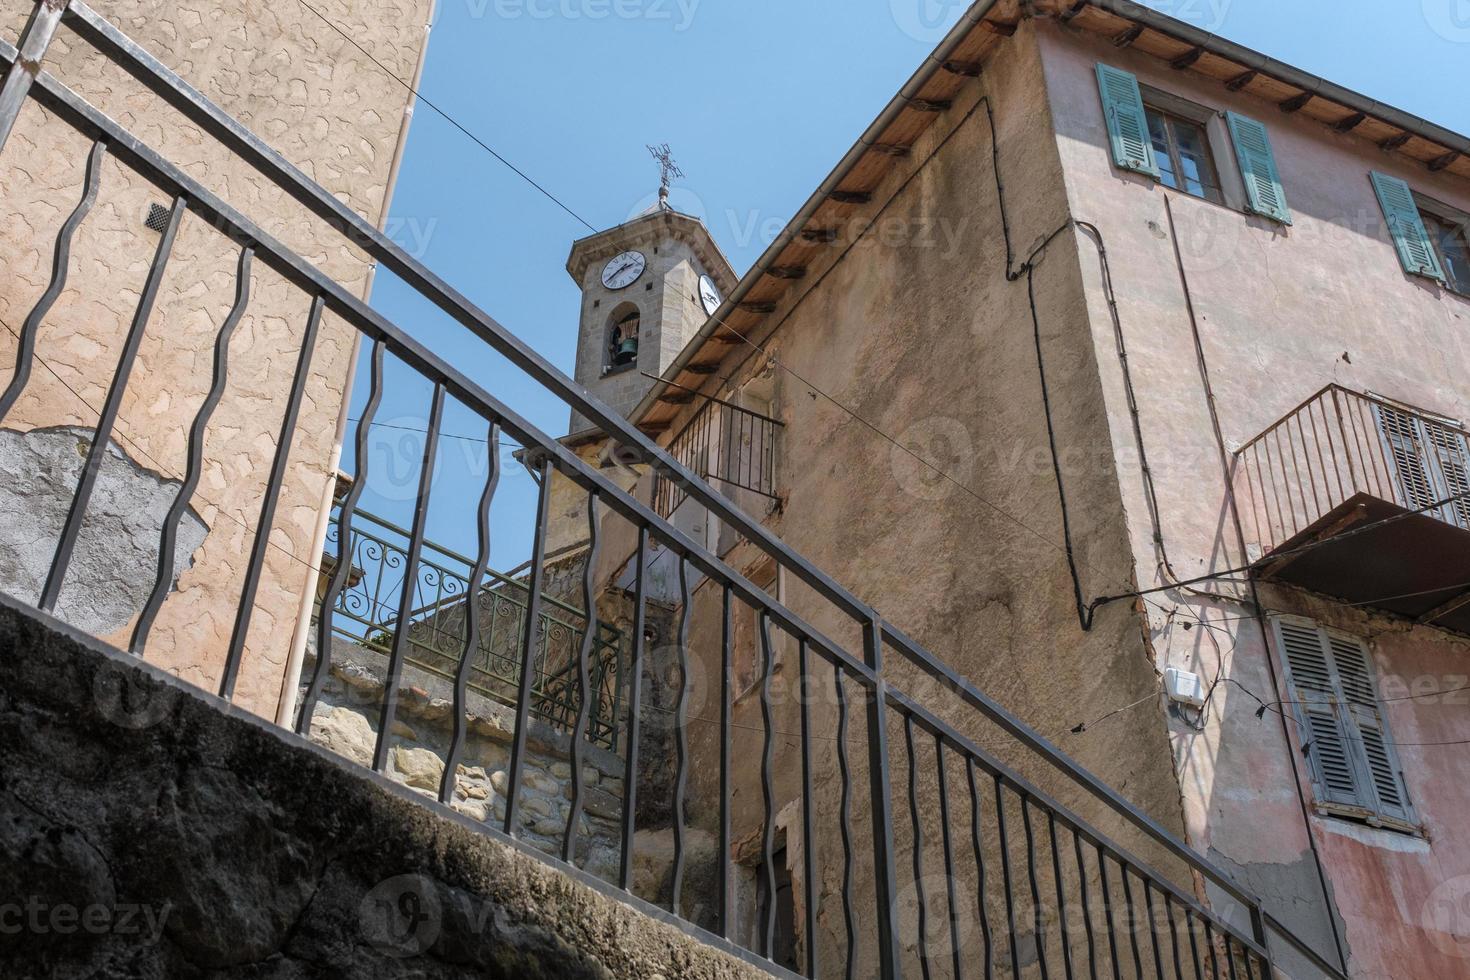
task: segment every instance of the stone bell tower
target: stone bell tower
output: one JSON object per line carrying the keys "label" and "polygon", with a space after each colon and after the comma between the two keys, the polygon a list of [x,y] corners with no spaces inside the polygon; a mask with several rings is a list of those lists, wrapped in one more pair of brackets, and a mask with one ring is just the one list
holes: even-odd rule
{"label": "stone bell tower", "polygon": [[[664,371],[736,284],[735,274],[700,219],[670,209],[662,193],[657,206],[623,224],[574,242],[566,268],[583,292],[574,376],[576,380],[621,413],[629,414],[654,383],[651,379]],[[574,411],[567,432],[574,438],[592,427]]]}

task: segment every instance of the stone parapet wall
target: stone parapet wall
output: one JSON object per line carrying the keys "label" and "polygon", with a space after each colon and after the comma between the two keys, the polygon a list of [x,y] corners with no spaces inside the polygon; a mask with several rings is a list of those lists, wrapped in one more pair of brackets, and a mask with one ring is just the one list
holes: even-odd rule
{"label": "stone parapet wall", "polygon": [[0,912],[22,929],[0,931],[0,958],[8,977],[275,977],[592,978],[757,978],[768,974],[633,902],[616,899],[579,872],[549,864],[471,819],[423,799],[409,788],[349,766],[335,756],[0,595]]}

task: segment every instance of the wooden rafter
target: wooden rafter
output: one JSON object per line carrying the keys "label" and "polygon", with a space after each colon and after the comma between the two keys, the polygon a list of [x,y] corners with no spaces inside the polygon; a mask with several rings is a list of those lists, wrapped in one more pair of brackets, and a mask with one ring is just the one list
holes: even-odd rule
{"label": "wooden rafter", "polygon": [[1247,70],[1230,79],[1226,84],[1226,88],[1231,91],[1240,91],[1250,84],[1257,76],[1257,71],[1253,70]]}

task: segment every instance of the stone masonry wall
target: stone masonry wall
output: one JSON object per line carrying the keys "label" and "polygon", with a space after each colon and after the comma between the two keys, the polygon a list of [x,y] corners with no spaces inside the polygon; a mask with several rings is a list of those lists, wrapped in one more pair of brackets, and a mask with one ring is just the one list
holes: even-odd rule
{"label": "stone masonry wall", "polygon": [[391,781],[376,777],[160,671],[0,596],[0,925],[0,957],[6,976],[62,978],[296,978],[311,976],[604,980],[615,977],[636,980],[755,978],[768,975],[678,927],[593,887],[586,875],[548,865],[529,851]]}

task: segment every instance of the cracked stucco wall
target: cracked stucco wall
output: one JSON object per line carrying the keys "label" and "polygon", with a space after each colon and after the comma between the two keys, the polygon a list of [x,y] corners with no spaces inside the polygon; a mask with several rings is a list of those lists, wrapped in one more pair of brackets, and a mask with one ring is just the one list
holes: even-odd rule
{"label": "cracked stucco wall", "polygon": [[[378,221],[404,105],[404,88],[302,5],[203,0],[164,5],[138,0],[103,0],[95,8],[366,218]],[[228,386],[205,435],[202,480],[191,504],[209,530],[155,623],[147,658],[208,690],[217,686],[311,299],[256,261],[249,307],[229,346]],[[150,205],[170,203],[158,190],[110,157],[103,163],[99,199],[75,235],[68,284],[38,333],[37,362],[25,391],[3,423],[10,430],[94,426],[159,237],[141,225]],[[177,482],[185,475],[188,426],[210,386],[215,334],[235,299],[237,247],[201,219],[186,214],[122,404],[114,441],[135,465]],[[240,704],[269,717],[276,711],[301,592],[312,579],[312,539],[331,460],[339,405],[351,370],[352,332],[330,315],[321,326],[236,690]],[[351,290],[361,291],[369,265],[355,246],[313,218],[63,28],[46,60],[49,70],[148,144]],[[0,383],[9,383],[20,326],[50,280],[54,235],[80,198],[89,142],[30,103],[0,158],[0,270]],[[322,11],[399,77],[410,76],[424,39],[430,0],[326,0]],[[14,41],[32,5],[25,0],[3,0],[0,31]],[[73,614],[87,602],[81,574],[62,593],[61,608]],[[125,644],[131,622],[104,631],[105,639]]]}
{"label": "cracked stucco wall", "polygon": [[[73,585],[58,604],[57,614],[74,625],[98,636],[122,630],[144,607],[155,581],[162,523],[182,484],[138,467],[115,443],[111,443],[97,476],[90,519],[79,534],[69,580]],[[82,471],[93,431],[76,426],[53,429],[35,429],[23,434],[0,428],[0,514],[0,590],[30,603],[38,602],[74,490]],[[187,509],[181,516],[175,548],[172,587],[209,531],[197,514]]]}

